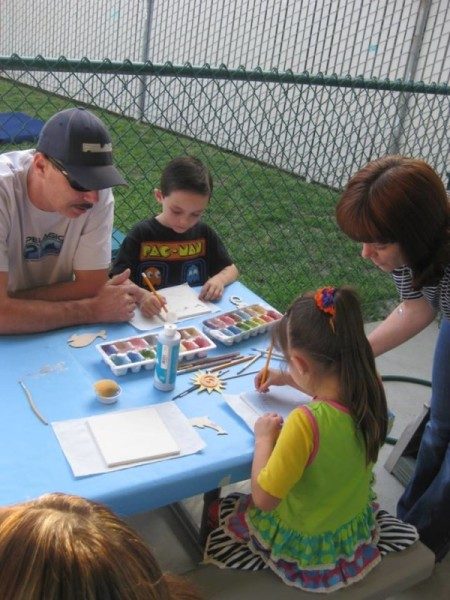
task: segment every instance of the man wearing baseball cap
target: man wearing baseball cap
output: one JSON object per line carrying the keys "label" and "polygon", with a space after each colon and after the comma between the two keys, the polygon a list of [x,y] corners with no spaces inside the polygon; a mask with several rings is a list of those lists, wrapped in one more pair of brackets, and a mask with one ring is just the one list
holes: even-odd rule
{"label": "man wearing baseball cap", "polygon": [[142,291],[128,280],[128,269],[108,281],[108,270],[110,262],[114,203],[111,186],[127,184],[113,164],[111,136],[102,121],[86,109],[72,108],[57,113],[44,125],[35,150],[14,151],[0,155],[0,334],[39,332],[72,325],[102,322],[116,322],[130,319],[136,306],[142,299]]}

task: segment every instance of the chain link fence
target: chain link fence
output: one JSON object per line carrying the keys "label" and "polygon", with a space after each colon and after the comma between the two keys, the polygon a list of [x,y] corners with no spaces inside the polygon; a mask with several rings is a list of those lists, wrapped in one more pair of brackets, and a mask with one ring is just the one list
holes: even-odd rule
{"label": "chain link fence", "polygon": [[[362,296],[366,319],[382,318],[389,309],[396,294],[390,280],[360,258],[358,246],[341,235],[335,223],[334,209],[340,190],[351,175],[367,161],[393,151],[426,159],[445,179],[447,175],[449,102],[448,86],[293,74],[271,71],[165,65],[124,62],[31,58],[0,57],[0,104],[2,112],[21,112],[44,121],[57,111],[75,105],[86,105],[103,119],[113,134],[116,162],[130,185],[116,190],[115,227],[124,233],[137,221],[159,211],[152,194],[165,164],[176,155],[194,154],[210,167],[215,186],[212,202],[205,218],[221,235],[240,270],[242,281],[281,311],[299,292],[326,284],[353,284]],[[14,141],[0,145],[0,152],[33,146],[32,142],[19,144]]]}
{"label": "chain link fence", "polygon": [[449,82],[449,41],[450,5],[448,0],[306,0],[161,0],[35,0],[2,0],[2,17],[0,21],[0,55],[37,56],[79,58],[122,60],[182,63],[188,60],[192,64],[218,66],[224,64],[233,69],[243,65],[248,69],[258,66],[266,71],[273,68],[303,72],[358,76],[433,82]]}

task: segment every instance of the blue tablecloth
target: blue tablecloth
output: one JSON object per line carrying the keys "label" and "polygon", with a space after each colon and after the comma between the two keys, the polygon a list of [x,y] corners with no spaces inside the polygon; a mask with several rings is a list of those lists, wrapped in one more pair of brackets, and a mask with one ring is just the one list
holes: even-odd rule
{"label": "blue tablecloth", "polygon": [[[211,394],[194,392],[175,401],[188,418],[205,415],[225,429],[229,435],[219,435],[212,429],[197,430],[206,443],[205,451],[193,455],[93,476],[75,479],[51,427],[40,422],[30,408],[19,380],[24,381],[41,413],[50,422],[133,408],[167,400],[190,386],[192,373],[178,376],[174,393],[158,392],[153,386],[153,371],[142,370],[115,378],[93,344],[79,349],[68,347],[67,340],[74,333],[106,329],[109,341],[136,334],[136,330],[128,323],[69,328],[43,334],[0,336],[0,355],[2,376],[0,410],[0,436],[2,447],[0,462],[0,505],[16,503],[53,491],[76,494],[106,503],[119,514],[128,515],[159,507],[249,477],[253,452],[253,435],[216,392]],[[112,378],[119,382],[123,390],[118,404],[106,406],[98,403],[93,391],[93,383],[100,378]],[[266,303],[237,281],[227,288],[220,304],[222,313],[235,308],[228,299],[235,294],[248,303]],[[230,347],[219,344],[214,353],[219,354],[236,350],[247,354],[254,345],[266,349],[269,337],[265,333]],[[226,391],[233,393],[253,389],[253,375],[228,381]],[[182,323],[199,325],[206,316]],[[260,359],[249,371],[263,367],[264,362]],[[227,376],[237,373],[242,364],[231,369]]]}

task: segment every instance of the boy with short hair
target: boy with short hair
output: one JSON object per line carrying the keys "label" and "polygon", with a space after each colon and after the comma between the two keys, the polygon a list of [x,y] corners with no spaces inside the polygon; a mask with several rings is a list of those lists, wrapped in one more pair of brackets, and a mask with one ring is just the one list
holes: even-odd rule
{"label": "boy with short hair", "polygon": [[[204,300],[217,300],[223,295],[224,287],[237,279],[238,271],[221,240],[213,229],[201,221],[203,215],[209,203],[213,187],[212,179],[208,169],[199,159],[191,156],[181,156],[170,161],[163,171],[159,189],[154,190],[156,201],[161,205],[162,209],[159,215],[141,221],[134,226],[123,242],[112,268],[112,274],[120,273],[125,268],[131,268],[131,279],[138,285],[145,287],[142,274],[146,275],[156,289],[187,283],[192,286],[203,285],[199,297]],[[162,307],[156,298],[150,293],[149,298],[141,308],[146,317],[158,313]]]}

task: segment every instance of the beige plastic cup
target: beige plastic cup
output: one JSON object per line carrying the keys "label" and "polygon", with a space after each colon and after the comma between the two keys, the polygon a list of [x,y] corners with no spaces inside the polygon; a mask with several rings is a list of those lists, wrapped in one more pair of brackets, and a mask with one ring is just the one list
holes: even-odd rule
{"label": "beige plastic cup", "polygon": [[116,402],[121,393],[121,387],[114,380],[110,379],[102,379],[95,382],[93,386],[98,400],[105,404],[112,404]]}

